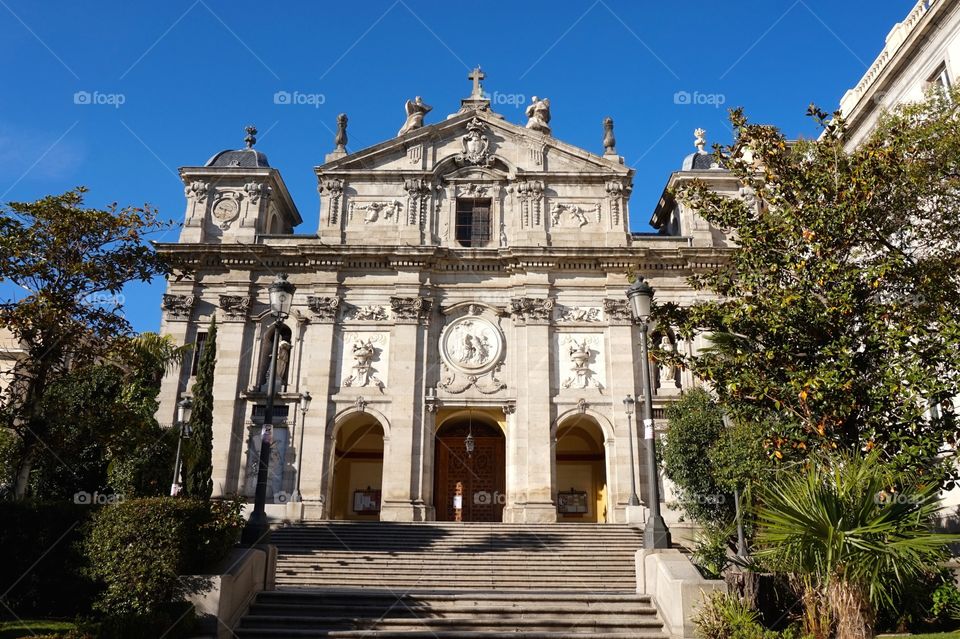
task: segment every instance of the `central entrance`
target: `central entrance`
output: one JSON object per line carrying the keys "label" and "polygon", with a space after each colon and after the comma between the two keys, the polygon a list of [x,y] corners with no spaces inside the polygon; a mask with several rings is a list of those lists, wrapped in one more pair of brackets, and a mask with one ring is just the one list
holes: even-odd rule
{"label": "central entrance", "polygon": [[[437,432],[435,450],[435,501],[436,519],[440,521],[455,521],[455,499],[457,483],[462,483],[462,520],[469,522],[502,522],[505,499],[505,437],[500,427],[487,418],[475,414],[451,418],[444,423]],[[468,454],[466,443],[472,433],[474,449],[472,454]]]}

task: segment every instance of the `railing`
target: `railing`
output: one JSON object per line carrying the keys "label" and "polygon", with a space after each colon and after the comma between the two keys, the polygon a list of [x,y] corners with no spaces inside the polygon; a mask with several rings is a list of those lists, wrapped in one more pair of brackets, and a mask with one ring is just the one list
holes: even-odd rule
{"label": "railing", "polygon": [[884,70],[900,47],[908,38],[921,19],[939,0],[919,0],[904,20],[893,27],[887,36],[884,49],[869,68],[856,86],[845,93],[840,102],[841,111],[847,116]]}

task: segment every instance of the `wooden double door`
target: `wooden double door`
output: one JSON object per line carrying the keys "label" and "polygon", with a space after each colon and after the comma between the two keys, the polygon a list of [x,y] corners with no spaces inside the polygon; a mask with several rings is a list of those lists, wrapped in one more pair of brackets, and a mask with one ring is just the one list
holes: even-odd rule
{"label": "wooden double door", "polygon": [[[505,489],[505,437],[498,427],[475,421],[459,420],[442,426],[436,437],[435,448],[435,479],[434,502],[437,521],[454,521],[456,486],[458,482],[462,483],[462,520],[469,522],[501,522],[506,498]],[[466,452],[466,438],[471,431],[475,445],[472,455]]]}

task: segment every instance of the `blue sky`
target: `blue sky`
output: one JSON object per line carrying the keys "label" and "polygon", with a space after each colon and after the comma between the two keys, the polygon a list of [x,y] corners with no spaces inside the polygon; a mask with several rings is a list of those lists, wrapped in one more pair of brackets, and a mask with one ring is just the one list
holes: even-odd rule
{"label": "blue sky", "polygon": [[[804,114],[810,101],[832,110],[882,49],[885,35],[911,9],[913,1],[752,0],[747,2],[586,0],[463,3],[422,0],[279,3],[207,0],[149,2],[0,0],[0,40],[6,45],[2,65],[5,89],[0,95],[0,202],[30,200],[82,184],[89,187],[88,205],[152,203],[168,218],[181,221],[185,203],[176,168],[201,165],[218,150],[242,147],[244,125],[254,123],[260,130],[258,146],[281,172],[305,220],[297,232],[312,233],[317,227],[319,206],[313,169],[331,149],[337,113],[349,114],[349,150],[355,151],[394,136],[404,121],[404,101],[420,94],[434,108],[426,123],[441,121],[469,93],[468,68],[480,64],[486,74],[485,87],[506,119],[522,124],[524,103],[534,95],[551,98],[553,135],[592,152],[602,152],[602,118],[614,117],[618,151],[636,171],[631,207],[632,229],[643,231],[669,175],[693,149],[693,128],[706,128],[710,144],[731,140],[726,108],[741,104],[752,119],[778,125],[790,138],[817,134]],[[126,312],[137,331],[158,329],[163,281],[128,287]],[[276,92],[287,92],[300,104],[275,103]]]}

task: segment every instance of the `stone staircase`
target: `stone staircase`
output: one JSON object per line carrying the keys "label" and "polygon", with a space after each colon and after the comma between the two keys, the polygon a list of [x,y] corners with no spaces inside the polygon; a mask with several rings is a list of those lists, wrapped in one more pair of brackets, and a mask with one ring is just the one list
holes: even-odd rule
{"label": "stone staircase", "polygon": [[353,522],[327,522],[284,527],[274,532],[272,542],[278,546],[277,591],[260,593],[234,632],[241,638],[292,637],[386,637],[458,639],[537,638],[541,639],[618,637],[661,638],[666,636],[650,598],[636,593],[634,553],[642,544],[642,532],[626,526],[591,524],[556,524],[552,525]]}

